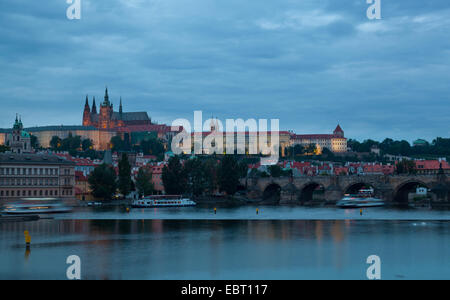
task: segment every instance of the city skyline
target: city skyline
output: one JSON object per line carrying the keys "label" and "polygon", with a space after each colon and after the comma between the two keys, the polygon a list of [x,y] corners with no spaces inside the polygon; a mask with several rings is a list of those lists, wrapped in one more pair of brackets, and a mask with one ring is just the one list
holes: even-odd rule
{"label": "city skyline", "polygon": [[280,119],[280,129],[302,133],[329,132],[338,124],[345,128],[347,137],[361,140],[369,138],[381,141],[386,138],[413,140],[423,138],[431,142],[437,136],[450,137],[448,107],[450,91],[446,79],[450,65],[448,40],[450,3],[443,1],[432,1],[427,4],[402,1],[383,3],[382,20],[367,20],[365,13],[367,6],[366,1],[346,1],[338,4],[331,1],[276,2],[239,4],[233,1],[211,3],[203,1],[176,2],[112,1],[104,3],[82,0],[82,20],[69,20],[64,16],[68,5],[63,1],[50,1],[43,4],[8,0],[0,4],[0,20],[2,35],[0,64],[3,70],[0,85],[3,108],[0,113],[0,128],[11,128],[16,113],[21,114],[25,127],[52,125],[80,125],[81,109],[86,94],[101,101],[104,87],[108,86],[112,102],[118,108],[120,96],[128,111],[147,111],[153,121],[168,124],[179,118],[192,119],[194,110],[202,110],[205,116],[213,115],[222,120],[229,118]]}

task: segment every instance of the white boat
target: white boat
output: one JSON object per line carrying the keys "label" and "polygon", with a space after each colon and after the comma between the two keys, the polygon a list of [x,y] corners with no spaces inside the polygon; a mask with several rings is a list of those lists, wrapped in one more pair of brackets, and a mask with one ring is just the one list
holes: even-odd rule
{"label": "white boat", "polygon": [[160,207],[174,207],[195,206],[197,203],[188,198],[183,198],[182,196],[174,195],[164,195],[162,196],[153,196],[145,197],[141,199],[135,200],[131,203],[133,208],[139,208]]}
{"label": "white boat", "polygon": [[7,204],[1,213],[12,215],[13,214],[17,215],[30,214],[40,214],[63,213],[67,213],[72,211],[72,209],[64,204],[61,199],[53,198],[25,198],[11,204]]}
{"label": "white boat", "polygon": [[352,208],[373,207],[379,207],[385,205],[384,201],[380,199],[373,196],[373,189],[362,189],[356,195],[346,194],[341,200],[336,203],[336,206],[342,208]]}

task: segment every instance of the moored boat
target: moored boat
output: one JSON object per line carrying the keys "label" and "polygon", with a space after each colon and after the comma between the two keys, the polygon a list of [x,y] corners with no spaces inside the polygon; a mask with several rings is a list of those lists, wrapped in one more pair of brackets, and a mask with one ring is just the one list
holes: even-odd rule
{"label": "moored boat", "polygon": [[385,205],[384,201],[380,199],[373,196],[373,190],[369,189],[362,189],[356,195],[347,194],[339,201],[336,204],[337,207],[344,208],[352,208],[373,207],[380,207]]}
{"label": "moored boat", "polygon": [[14,215],[34,214],[35,215],[42,214],[63,213],[67,213],[72,211],[72,209],[64,204],[61,199],[53,198],[25,198],[11,204],[7,204],[2,211],[3,214]]}
{"label": "moored boat", "polygon": [[141,199],[135,200],[131,203],[133,208],[139,208],[160,207],[176,207],[195,206],[196,202],[188,198],[184,198],[178,195],[164,195],[162,196],[153,196],[145,197]]}

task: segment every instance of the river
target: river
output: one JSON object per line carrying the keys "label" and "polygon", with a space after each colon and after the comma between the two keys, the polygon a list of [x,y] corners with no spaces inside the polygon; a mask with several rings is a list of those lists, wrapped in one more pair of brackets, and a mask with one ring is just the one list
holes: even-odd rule
{"label": "river", "polygon": [[[128,213],[122,207],[102,208],[79,208],[74,213],[59,215],[33,222],[0,222],[0,279],[66,279],[66,258],[71,255],[80,256],[82,279],[320,279],[366,279],[367,257],[374,254],[380,257],[382,279],[450,279],[450,211],[438,210],[373,208],[363,210],[362,215],[358,209],[352,210],[279,206],[264,206],[218,207],[215,215],[213,207],[133,209]],[[25,248],[23,230],[29,230],[32,240],[30,250]]]}

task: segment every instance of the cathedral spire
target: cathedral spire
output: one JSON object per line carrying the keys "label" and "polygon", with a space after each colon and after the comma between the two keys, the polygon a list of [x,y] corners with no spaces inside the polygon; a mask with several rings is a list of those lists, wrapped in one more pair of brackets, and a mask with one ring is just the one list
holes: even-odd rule
{"label": "cathedral spire", "polygon": [[91,113],[93,114],[97,114],[96,102],[95,101],[95,95],[93,98],[93,101]]}
{"label": "cathedral spire", "polygon": [[103,105],[106,106],[110,105],[108,93],[108,90],[106,86],[105,91],[105,93]]}
{"label": "cathedral spire", "polygon": [[119,112],[122,116],[123,110],[122,103],[122,99],[120,96],[120,101]]}
{"label": "cathedral spire", "polygon": [[84,110],[84,112],[90,113],[90,111],[88,99],[88,95],[86,95],[86,100]]}

